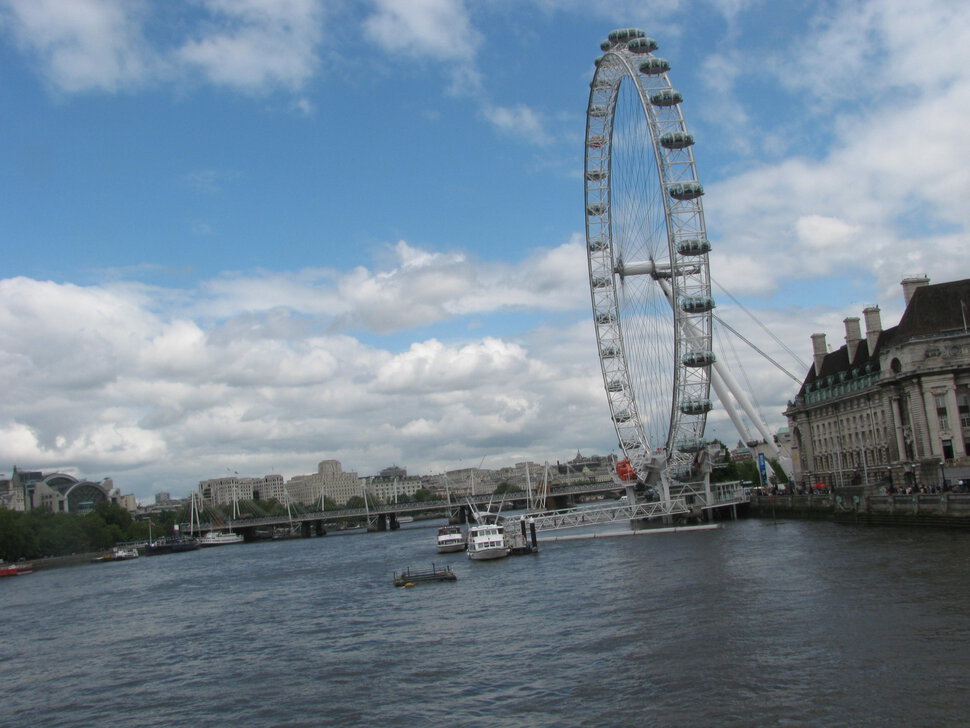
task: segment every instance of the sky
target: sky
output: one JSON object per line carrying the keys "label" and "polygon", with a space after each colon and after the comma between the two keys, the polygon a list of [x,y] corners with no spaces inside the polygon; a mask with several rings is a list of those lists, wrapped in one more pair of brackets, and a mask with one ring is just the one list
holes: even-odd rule
{"label": "sky", "polygon": [[[582,180],[586,104],[598,45],[613,28],[639,27],[658,41],[696,144],[719,315],[775,359],[788,375],[732,336],[719,345],[773,428],[784,426],[783,412],[811,362],[811,333],[825,333],[834,348],[844,343],[843,319],[878,303],[885,327],[896,324],[904,306],[899,281],[918,273],[938,283],[967,277],[965,242],[970,221],[970,5],[956,0],[657,0],[169,0],[0,0],[0,469],[59,470],[114,484],[145,502],[162,490],[181,497],[210,477],[313,473],[319,460],[334,458],[363,476],[397,464],[414,474],[612,453],[617,447],[597,358],[587,275]],[[720,406],[710,416],[707,434],[733,445],[738,436]]]}

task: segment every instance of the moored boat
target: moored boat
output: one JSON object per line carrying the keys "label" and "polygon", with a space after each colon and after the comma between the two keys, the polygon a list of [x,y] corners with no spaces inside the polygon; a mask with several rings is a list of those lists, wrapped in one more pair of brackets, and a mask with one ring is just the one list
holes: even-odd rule
{"label": "moored boat", "polygon": [[199,540],[194,538],[179,535],[175,536],[166,537],[147,543],[144,549],[145,556],[167,554],[195,550],[199,549]]}
{"label": "moored boat", "polygon": [[30,563],[2,563],[0,566],[0,577],[24,575],[32,573],[33,569],[33,565]]}
{"label": "moored boat", "polygon": [[438,553],[444,553],[455,552],[465,550],[466,546],[466,538],[460,526],[454,525],[446,525],[439,528],[437,533],[436,546]]}
{"label": "moored boat", "polygon": [[111,552],[106,553],[99,557],[93,558],[91,562],[99,562],[116,561],[131,560],[139,557],[139,553],[137,549],[133,547],[123,547],[115,546]]}
{"label": "moored boat", "polygon": [[240,534],[232,532],[227,532],[211,531],[199,538],[199,546],[203,547],[207,547],[236,544],[244,542],[244,537]]}
{"label": "moored boat", "polygon": [[467,547],[466,551],[469,559],[476,560],[485,560],[503,558],[509,556],[509,549],[506,543],[503,526],[489,523],[470,526],[468,530]]}

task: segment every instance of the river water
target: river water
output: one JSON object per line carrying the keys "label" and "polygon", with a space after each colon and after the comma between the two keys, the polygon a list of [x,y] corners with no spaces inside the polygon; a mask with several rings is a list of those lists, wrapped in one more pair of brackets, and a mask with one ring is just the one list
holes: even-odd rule
{"label": "river water", "polygon": [[[0,580],[0,725],[13,727],[336,726],[948,726],[970,724],[970,533],[847,526],[822,522],[742,520],[715,530],[540,544],[541,554],[474,563],[461,554],[436,555],[432,522],[410,524],[399,531],[240,545],[122,562],[77,566]],[[425,569],[433,563],[453,565],[459,581],[394,588],[391,573],[406,566]]]}

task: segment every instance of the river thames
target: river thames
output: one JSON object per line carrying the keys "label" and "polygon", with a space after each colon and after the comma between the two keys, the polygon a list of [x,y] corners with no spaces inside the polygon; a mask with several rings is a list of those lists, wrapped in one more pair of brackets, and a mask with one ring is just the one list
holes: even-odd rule
{"label": "river thames", "polygon": [[[249,544],[122,562],[76,566],[0,580],[2,619],[0,725],[41,727],[306,726],[970,726],[970,534],[964,532],[848,526],[824,522],[741,520],[716,530],[541,543],[541,553],[491,562],[469,562],[464,554],[435,554],[433,522],[409,524],[400,531]],[[459,581],[394,588],[392,571],[427,566],[452,564]]]}

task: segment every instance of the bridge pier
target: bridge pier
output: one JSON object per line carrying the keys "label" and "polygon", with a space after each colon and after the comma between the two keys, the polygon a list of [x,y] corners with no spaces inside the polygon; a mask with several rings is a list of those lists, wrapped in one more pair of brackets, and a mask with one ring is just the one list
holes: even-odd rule
{"label": "bridge pier", "polygon": [[381,532],[389,530],[388,515],[383,513],[369,519],[367,527],[367,531],[379,531]]}
{"label": "bridge pier", "polygon": [[559,495],[551,495],[547,496],[547,510],[559,510],[573,507],[575,504],[573,497],[568,494],[563,494]]}
{"label": "bridge pier", "polygon": [[468,506],[464,505],[459,505],[455,506],[452,506],[449,516],[449,524],[454,525],[467,525],[470,521],[470,510]]}

